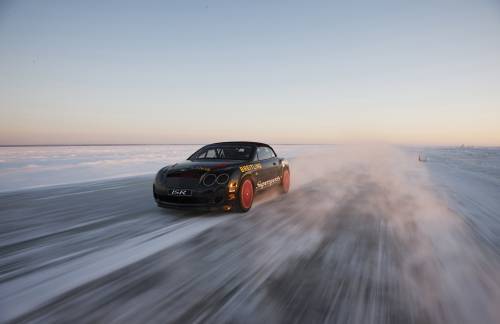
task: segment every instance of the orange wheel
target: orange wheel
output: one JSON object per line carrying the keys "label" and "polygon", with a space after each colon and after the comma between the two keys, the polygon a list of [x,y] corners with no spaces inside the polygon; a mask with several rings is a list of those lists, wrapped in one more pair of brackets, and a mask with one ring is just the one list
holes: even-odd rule
{"label": "orange wheel", "polygon": [[286,193],[289,191],[290,183],[290,173],[288,169],[286,169],[283,171],[282,182],[282,190],[285,194]]}
{"label": "orange wheel", "polygon": [[239,198],[240,202],[240,207],[241,211],[245,212],[249,210],[251,207],[253,202],[254,196],[254,189],[252,181],[249,179],[244,179],[241,185]]}

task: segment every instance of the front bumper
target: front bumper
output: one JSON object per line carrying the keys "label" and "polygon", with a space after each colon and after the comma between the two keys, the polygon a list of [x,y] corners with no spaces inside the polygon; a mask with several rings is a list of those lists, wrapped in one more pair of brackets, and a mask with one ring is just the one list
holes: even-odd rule
{"label": "front bumper", "polygon": [[182,208],[191,209],[207,209],[221,207],[230,203],[225,187],[213,188],[192,189],[192,196],[173,196],[167,194],[169,188],[162,188],[162,190],[157,189],[155,185],[153,185],[153,195],[158,207],[184,209]]}

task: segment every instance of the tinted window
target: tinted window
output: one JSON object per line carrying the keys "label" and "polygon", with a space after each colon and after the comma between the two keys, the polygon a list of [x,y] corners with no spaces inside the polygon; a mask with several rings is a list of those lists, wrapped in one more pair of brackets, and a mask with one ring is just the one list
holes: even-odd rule
{"label": "tinted window", "polygon": [[257,151],[258,159],[260,160],[264,160],[275,157],[275,155],[274,153],[270,148],[266,147],[258,147]]}
{"label": "tinted window", "polygon": [[223,160],[248,160],[251,158],[253,150],[251,146],[224,145],[223,145],[218,146],[208,146],[201,149],[192,155],[188,160],[208,160],[212,159]]}
{"label": "tinted window", "polygon": [[[217,156],[216,149],[208,149],[206,153],[205,158],[217,158]],[[222,155],[223,155],[223,153],[225,152],[221,151]]]}

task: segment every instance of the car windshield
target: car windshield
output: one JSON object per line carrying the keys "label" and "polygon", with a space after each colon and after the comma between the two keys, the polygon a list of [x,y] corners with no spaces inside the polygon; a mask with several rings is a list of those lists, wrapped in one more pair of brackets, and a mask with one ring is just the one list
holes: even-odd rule
{"label": "car windshield", "polygon": [[188,160],[194,161],[195,160],[249,160],[252,158],[253,148],[252,146],[238,145],[213,145],[202,148],[193,154]]}

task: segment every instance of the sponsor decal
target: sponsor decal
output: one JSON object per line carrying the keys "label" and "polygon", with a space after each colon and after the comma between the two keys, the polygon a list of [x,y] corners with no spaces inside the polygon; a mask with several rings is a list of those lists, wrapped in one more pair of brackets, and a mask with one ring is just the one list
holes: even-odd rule
{"label": "sponsor decal", "polygon": [[281,176],[279,176],[262,182],[260,180],[257,184],[257,187],[258,189],[262,189],[266,187],[268,187],[281,182]]}
{"label": "sponsor decal", "polygon": [[241,172],[245,172],[257,170],[262,169],[262,165],[259,163],[255,163],[257,164],[252,164],[248,165],[240,166],[240,170]]}

